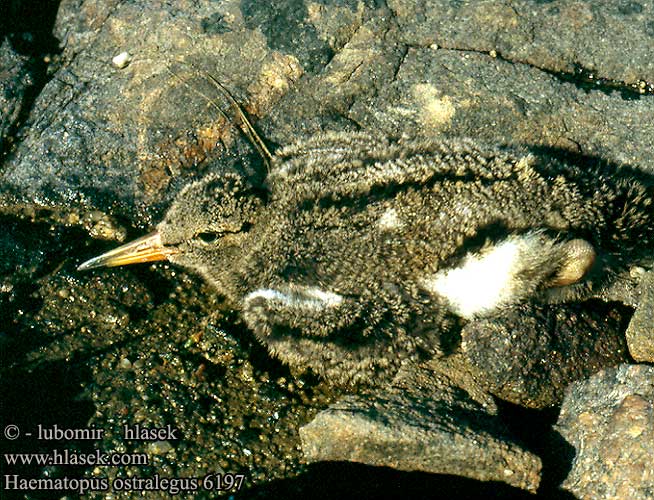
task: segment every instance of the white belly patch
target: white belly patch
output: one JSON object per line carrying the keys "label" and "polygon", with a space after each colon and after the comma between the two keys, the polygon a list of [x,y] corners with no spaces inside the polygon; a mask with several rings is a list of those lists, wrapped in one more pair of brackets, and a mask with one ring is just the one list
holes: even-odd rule
{"label": "white belly patch", "polygon": [[524,257],[542,250],[543,240],[536,232],[519,236],[511,236],[488,250],[480,253],[471,253],[466,256],[460,267],[442,270],[422,281],[422,285],[429,291],[447,299],[456,313],[465,318],[469,318],[487,313],[518,300],[517,291],[518,274],[524,269]]}

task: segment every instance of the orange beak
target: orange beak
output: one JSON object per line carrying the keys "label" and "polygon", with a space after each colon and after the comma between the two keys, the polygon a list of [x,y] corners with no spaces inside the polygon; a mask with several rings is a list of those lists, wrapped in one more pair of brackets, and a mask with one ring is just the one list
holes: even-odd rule
{"label": "orange beak", "polygon": [[87,261],[81,264],[77,269],[81,271],[101,267],[112,267],[138,263],[166,260],[169,256],[178,252],[176,249],[164,246],[161,241],[161,235],[156,231]]}

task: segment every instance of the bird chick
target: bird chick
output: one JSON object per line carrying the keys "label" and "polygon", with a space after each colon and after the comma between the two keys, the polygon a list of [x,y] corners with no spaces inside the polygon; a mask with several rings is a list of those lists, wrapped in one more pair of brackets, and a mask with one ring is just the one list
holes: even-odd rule
{"label": "bird chick", "polygon": [[653,189],[651,180],[623,172],[587,171],[554,160],[483,147],[466,140],[436,142],[381,139],[365,133],[327,133],[283,148],[272,157],[272,167],[264,186],[256,186],[236,173],[211,175],[182,189],[155,233],[82,264],[79,269],[165,259],[199,273],[240,308],[244,321],[271,353],[290,365],[310,369],[339,384],[378,381],[393,376],[404,364],[442,352],[443,337],[458,331],[464,323],[525,301],[552,302],[584,298],[611,284],[614,274],[629,265],[651,261],[654,241]]}

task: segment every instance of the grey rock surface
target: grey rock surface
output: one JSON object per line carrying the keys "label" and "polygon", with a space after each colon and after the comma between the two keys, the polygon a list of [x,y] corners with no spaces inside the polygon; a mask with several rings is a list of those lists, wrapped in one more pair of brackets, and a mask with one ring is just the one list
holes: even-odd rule
{"label": "grey rock surface", "polygon": [[[610,51],[596,48],[601,33],[637,34],[646,32],[647,6],[627,8],[616,2],[602,9],[579,3],[576,8],[594,11],[585,31],[571,31],[574,40],[560,42],[576,49],[552,52],[551,15],[557,8],[566,19],[578,18],[562,3],[518,3],[512,8],[492,1],[479,10],[465,3],[389,3],[390,9],[370,3],[313,4],[274,2],[264,9],[258,3],[233,1],[217,4],[210,2],[179,4],[166,10],[158,2],[62,2],[55,33],[64,42],[63,67],[44,90],[32,111],[32,129],[2,173],[5,204],[19,199],[50,206],[78,206],[112,212],[141,227],[152,224],[181,184],[206,172],[212,159],[221,158],[237,139],[233,130],[208,110],[206,101],[167,72],[169,65],[211,97],[216,93],[191,72],[173,64],[180,59],[210,72],[229,87],[254,117],[267,117],[260,125],[268,139],[280,144],[322,128],[365,127],[388,133],[467,135],[496,143],[513,143],[558,148],[651,168],[652,130],[649,95],[623,99],[618,88],[581,88],[550,73],[575,64],[577,54],[586,52],[612,57],[610,66],[600,59],[594,65],[611,68],[609,77],[630,81],[629,73],[651,81],[648,55],[654,39],[643,38],[638,52],[606,37],[601,38]],[[490,42],[496,40],[495,52],[504,47],[501,38],[491,36],[502,22],[517,28],[507,31],[511,47],[531,50],[520,31],[547,42],[523,63],[520,56],[492,57]],[[111,65],[111,58],[126,50],[132,61],[122,70]],[[461,42],[461,38],[485,40],[478,51]],[[422,40],[422,33],[433,32],[450,42]],[[622,30],[611,30],[619,22]]]}
{"label": "grey rock surface", "polygon": [[349,116],[366,128],[377,128],[389,134],[409,130],[428,135],[468,136],[493,143],[522,144],[537,148],[550,148],[599,157],[613,162],[633,164],[651,170],[654,166],[647,152],[652,145],[652,130],[646,118],[651,111],[651,98],[647,96],[632,100],[624,100],[618,92],[606,93],[599,90],[585,90],[531,66],[518,64],[481,53],[425,47],[409,48],[395,76],[372,101],[353,105]]}
{"label": "grey rock surface", "polygon": [[654,362],[654,271],[649,271],[642,276],[640,285],[637,290],[640,304],[636,310],[626,332],[626,337],[628,345],[629,351],[634,360],[644,362]]}
{"label": "grey rock surface", "polygon": [[[188,98],[188,89],[167,71],[167,67],[183,54],[172,51],[171,47],[188,47],[189,38],[197,37],[202,43],[193,50],[200,53],[215,54],[222,52],[221,60],[229,61],[221,38],[204,34],[201,19],[214,12],[210,3],[187,9],[185,5],[163,9],[156,2],[134,4],[115,2],[62,2],[55,32],[64,43],[64,65],[42,92],[33,112],[31,129],[3,172],[3,186],[8,200],[21,201],[30,200],[47,207],[73,206],[87,208],[92,207],[126,217],[135,225],[145,226],[153,221],[149,217],[166,203],[171,176],[192,170],[220,147],[220,120],[206,110],[207,101]],[[249,54],[252,59],[237,65],[253,71],[263,51],[261,40],[252,37],[248,45],[228,43],[231,48],[238,46],[241,54]],[[124,51],[132,54],[132,62],[122,70],[112,65],[112,58]]]}
{"label": "grey rock surface", "polygon": [[[231,166],[260,173],[260,160],[232,125],[206,102],[207,95],[229,114],[229,105],[189,64],[226,84],[272,147],[318,131],[366,128],[393,135],[468,136],[495,144],[519,144],[585,161],[594,156],[611,164],[625,163],[654,172],[654,125],[652,121],[652,5],[629,1],[464,2],[410,1],[189,1],[62,0],[54,32],[64,48],[58,67],[30,109],[21,135],[4,137],[16,145],[0,166],[0,315],[9,319],[0,331],[3,356],[2,379],[11,408],[21,408],[20,419],[33,425],[35,410],[23,397],[28,392],[54,418],[82,427],[90,422],[108,429],[109,438],[97,446],[106,451],[124,451],[124,442],[116,437],[122,424],[134,422],[171,423],[197,439],[157,456],[153,469],[171,475],[187,469],[197,475],[218,463],[226,472],[244,472],[250,485],[302,472],[297,427],[311,420],[314,413],[339,397],[339,393],[312,379],[297,378],[265,355],[210,290],[178,270],[165,267],[106,271],[83,277],[74,270],[77,263],[112,246],[102,241],[136,236],[156,223],[176,192],[191,179]],[[559,353],[550,355],[564,373],[543,366],[535,385],[504,357],[514,355],[506,327],[491,351],[526,393],[499,390],[503,375],[485,364],[494,378],[469,382],[457,398],[450,391],[462,381],[442,383],[435,402],[423,402],[445,420],[448,407],[457,415],[479,415],[478,435],[451,421],[442,429],[411,431],[427,440],[450,428],[446,437],[474,451],[473,438],[484,435],[484,457],[510,457],[517,465],[511,480],[535,489],[537,461],[497,429],[487,388],[510,400],[540,406],[556,401],[572,370]],[[19,91],[32,76],[22,70],[24,61],[2,46],[2,88]],[[652,338],[647,307],[636,309],[630,338]],[[15,122],[17,99],[2,101],[2,134]],[[505,469],[486,460],[484,473],[502,477]],[[372,412],[362,423],[390,432]],[[129,64],[117,68],[111,59],[127,51]],[[643,296],[629,293],[624,302],[636,308]],[[592,336],[585,348],[614,345]],[[593,83],[579,78],[578,66],[594,75]],[[530,334],[522,345],[532,342],[543,352],[537,338]],[[545,386],[552,376],[553,393]]]}
{"label": "grey rock surface", "polygon": [[642,82],[654,82],[654,64],[649,56],[654,42],[653,6],[645,2],[604,0],[598,2],[582,1],[571,2],[548,0],[535,2],[526,0],[506,2],[492,0],[481,4],[474,2],[439,0],[427,0],[420,2],[405,2],[401,0],[389,0],[388,5],[395,14],[402,33],[402,41],[410,45],[425,46],[436,44],[442,47],[481,52],[494,51],[509,60],[531,65],[544,70],[573,73],[580,66],[595,73],[597,77],[634,84]]}
{"label": "grey rock surface", "polygon": [[0,45],[0,153],[9,148],[10,144],[6,143],[12,136],[18,125],[18,120],[24,105],[26,92],[33,82],[29,69],[29,57],[19,55],[5,39]]}
{"label": "grey rock surface", "polygon": [[473,321],[464,326],[462,333],[462,349],[476,374],[476,379],[480,386],[501,399],[527,407],[542,408],[560,404],[566,387],[573,381],[585,378],[606,366],[616,365],[629,360],[624,335],[624,330],[629,320],[630,310],[622,306],[598,303],[591,305],[570,304],[543,306],[518,305],[518,311],[509,311],[498,317]]}
{"label": "grey rock surface", "polygon": [[439,366],[431,366],[398,381],[389,389],[374,395],[346,397],[318,414],[313,421],[300,429],[304,456],[309,462],[345,460],[405,470],[457,475],[484,481],[503,481],[510,485],[535,492],[539,485],[541,464],[540,459],[515,441],[492,413],[493,408],[486,408],[439,370]]}
{"label": "grey rock surface", "polygon": [[572,385],[566,395],[556,427],[562,436],[575,447],[576,451],[572,469],[562,486],[582,499],[649,499],[654,492],[654,468],[652,464],[652,450],[654,446],[654,368],[644,365],[624,365],[614,368],[606,369],[587,380],[578,382]]}

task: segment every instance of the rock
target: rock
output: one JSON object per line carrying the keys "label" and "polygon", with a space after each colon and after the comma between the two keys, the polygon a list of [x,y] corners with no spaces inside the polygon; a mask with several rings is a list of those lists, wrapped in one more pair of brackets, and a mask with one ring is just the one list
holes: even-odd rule
{"label": "rock", "polygon": [[581,67],[594,73],[595,77],[638,85],[641,81],[654,82],[654,63],[649,55],[654,43],[654,25],[651,20],[654,14],[654,7],[646,2],[630,1],[610,1],[599,4],[584,2],[540,1],[518,0],[508,4],[498,0],[492,0],[481,5],[474,3],[443,0],[427,0],[419,3],[400,0],[388,0],[389,7],[393,12],[401,29],[401,40],[408,45],[426,47],[434,44],[445,48],[497,54],[508,60],[530,65],[547,71],[573,73]]}
{"label": "rock", "polygon": [[[54,31],[63,51],[46,87],[32,86],[36,100],[23,98],[33,75],[25,72],[26,59],[4,43],[0,49],[3,91],[1,133],[14,140],[0,170],[0,314],[10,319],[0,338],[10,363],[0,378],[11,411],[26,426],[46,407],[53,420],[84,426],[90,422],[108,430],[105,442],[95,444],[104,451],[125,451],[119,426],[129,422],[172,423],[195,440],[175,445],[175,463],[162,459],[147,470],[200,474],[210,467],[245,474],[253,485],[278,477],[292,478],[301,469],[296,428],[339,395],[316,381],[295,378],[257,347],[211,291],[177,269],[144,267],[79,276],[74,265],[113,246],[99,240],[133,238],[157,222],[177,190],[193,179],[231,166],[261,176],[261,160],[231,124],[206,102],[209,96],[229,115],[230,106],[197,70],[206,71],[222,82],[243,106],[271,148],[321,130],[366,129],[394,135],[469,136],[495,144],[522,144],[553,155],[579,154],[574,160],[625,163],[654,172],[654,132],[649,91],[652,79],[651,5],[617,0],[596,5],[555,1],[469,4],[465,2],[388,0],[251,1],[61,0]],[[519,380],[521,397],[510,391],[506,398],[539,407],[556,400],[566,381],[582,374],[553,353],[549,369],[522,352],[519,359],[540,369],[536,384],[503,357],[515,355],[508,345],[493,349],[470,348],[468,355],[490,372],[490,382],[461,382],[461,365],[436,388],[437,402],[410,403],[407,419],[433,411],[446,426],[442,438],[485,459],[478,474],[470,456],[455,467],[469,476],[504,476],[501,460],[510,460],[514,475],[500,480],[532,489],[537,485],[537,461],[500,429],[487,388],[501,395],[501,372],[479,357],[486,351]],[[362,423],[397,436],[379,420],[374,404],[355,399],[346,404],[365,409]],[[438,429],[407,426],[407,432],[434,447]],[[562,333],[575,357],[583,351],[569,339],[574,329],[566,324]],[[375,401],[403,402],[404,395],[395,389]],[[634,307],[639,299],[630,289],[616,299]],[[132,56],[128,66],[112,65],[112,58],[124,52]],[[582,342],[607,347],[612,343],[592,334]],[[633,331],[643,328],[644,309],[634,315]],[[522,345],[544,348],[530,332]],[[13,134],[17,116],[26,117],[20,134]],[[399,450],[405,466],[418,457]],[[509,339],[505,325],[496,344]],[[493,340],[482,335],[480,345]],[[144,473],[132,467],[126,474]]]}
{"label": "rock", "polygon": [[541,463],[540,459],[515,442],[493,414],[493,409],[486,408],[473,399],[468,392],[452,384],[452,380],[432,366],[380,393],[366,396],[349,396],[319,413],[313,421],[299,430],[305,459],[310,462],[344,460],[410,471],[421,471],[462,476],[484,481],[499,481],[534,492],[539,487]]}
{"label": "rock", "polygon": [[[64,66],[41,94],[32,111],[33,126],[1,175],[4,194],[0,194],[0,202],[7,204],[29,203],[52,207],[78,206],[118,216],[141,228],[153,224],[176,192],[189,180],[229,165],[241,168],[254,162],[241,159],[251,153],[246,141],[208,102],[219,94],[197,70],[206,70],[224,83],[252,115],[263,115],[306,69],[300,66],[296,57],[267,46],[267,40],[255,22],[266,23],[265,18],[240,11],[238,1],[222,5],[208,1],[164,8],[157,1],[126,5],[119,2],[83,2],[63,1],[54,31],[64,40]],[[115,56],[124,52],[133,55],[128,66],[117,68],[112,62]],[[230,103],[220,102],[220,108],[229,111]],[[222,164],[210,166],[219,157]]]}
{"label": "rock", "polygon": [[[551,73],[574,66],[580,46],[588,53],[587,67],[611,68],[607,77],[625,81],[648,80],[651,65],[645,25],[649,6],[626,8],[617,2],[610,9],[591,9],[593,23],[567,33],[558,52],[550,49],[557,40],[547,19],[575,20],[576,13],[557,3],[519,3],[513,11],[494,1],[468,16],[470,23],[458,25],[468,8],[459,3],[425,2],[421,15],[414,3],[390,2],[390,10],[376,2],[293,4],[274,2],[263,8],[255,2],[191,2],[178,10],[153,1],[127,5],[116,1],[78,3],[62,1],[55,31],[64,43],[63,67],[41,93],[31,113],[32,127],[1,175],[4,194],[0,194],[0,202],[82,207],[111,213],[140,228],[154,224],[176,191],[191,179],[235,161],[248,148],[237,133],[207,106],[207,101],[168,72],[169,66],[204,95],[214,98],[218,93],[193,71],[176,63],[179,59],[207,71],[226,84],[254,118],[264,118],[259,124],[266,138],[280,144],[317,130],[365,127],[388,134],[467,135],[495,143],[512,143],[559,149],[652,168],[653,131],[648,103],[636,93],[631,101],[622,99],[620,86],[580,88],[568,79],[558,79]],[[630,33],[630,41],[643,37],[637,53],[620,37],[602,39],[610,51],[597,50],[596,33]],[[111,58],[123,52],[135,55],[127,68],[114,69]],[[536,49],[525,43],[525,36],[544,42]],[[461,38],[481,41],[476,49]],[[492,57],[492,51],[505,54],[503,58]],[[222,166],[212,164],[221,157]]]}
{"label": "rock", "polygon": [[26,95],[34,82],[30,70],[29,57],[20,55],[12,49],[8,41],[4,40],[0,45],[0,87],[0,154],[9,146],[6,141],[13,141],[13,134],[18,126],[18,121],[24,106]]}
{"label": "rock", "polygon": [[462,330],[462,349],[476,375],[476,380],[481,387],[500,398],[513,403],[532,408],[542,408],[559,404],[566,388],[571,382],[587,377],[604,367],[616,365],[629,359],[623,333],[630,314],[629,309],[620,305],[589,301],[581,304],[567,304],[543,306],[520,305],[496,317],[471,321]]}
{"label": "rock", "polygon": [[[654,145],[651,125],[639,123],[649,112],[650,105],[645,97],[626,101],[616,92],[587,91],[531,66],[493,58],[489,55],[461,50],[434,49],[427,47],[410,47],[395,73],[375,96],[355,102],[350,108],[348,116],[363,127],[389,134],[408,133],[425,135],[468,136],[495,144],[523,144],[549,154],[578,153],[591,157],[598,157],[618,163],[629,163],[653,171],[654,163],[647,153],[647,148]],[[577,158],[573,161],[583,162],[585,158]]]}
{"label": "rock", "polygon": [[[361,25],[341,51],[337,52],[324,72],[316,76],[307,75],[304,80],[308,84],[299,86],[283,99],[261,126],[267,135],[280,143],[290,133],[287,116],[300,112],[306,134],[323,125],[318,115],[332,114],[341,117],[340,127],[360,127],[386,134],[469,136],[492,143],[526,144],[552,153],[573,152],[652,170],[654,165],[649,153],[654,145],[652,125],[647,121],[650,106],[647,97],[636,93],[627,100],[620,93],[630,86],[592,84],[587,86],[556,72],[558,67],[574,67],[577,54],[559,60],[558,65],[523,63],[518,59],[493,57],[491,52],[471,50],[466,40],[477,40],[488,24],[501,24],[505,18],[485,18],[470,14],[462,25],[454,15],[457,9],[473,9],[459,2],[438,2],[406,3],[397,1],[389,4],[400,26],[382,22],[379,18]],[[628,50],[610,63],[622,73],[637,73],[641,70]],[[529,2],[529,10],[535,18],[547,18],[546,12],[556,6]],[[642,30],[642,24],[635,18],[623,15],[623,29]],[[434,37],[446,33],[452,36],[439,44],[420,40],[420,32]],[[575,41],[575,48],[581,44],[592,51],[596,45],[595,37],[586,31],[587,39]],[[516,40],[515,47],[530,47],[530,45]],[[419,5],[429,11],[429,16],[421,15]],[[537,26],[543,30],[550,31],[545,22]],[[416,24],[420,24],[424,29],[416,33]],[[498,10],[502,11],[502,5],[491,2]],[[648,49],[643,48],[643,57],[647,58]],[[548,57],[549,51],[543,50],[543,57]]]}
{"label": "rock", "polygon": [[626,336],[627,342],[631,356],[637,361],[648,362],[654,362],[654,271],[649,271],[642,276],[640,284],[637,291],[639,296],[640,303],[633,316],[626,332]]}
{"label": "rock", "polygon": [[567,391],[556,428],[561,435],[576,448],[576,455],[570,473],[562,486],[582,499],[650,499],[654,489],[654,469],[652,465],[652,450],[654,446],[654,368],[643,365],[625,365],[604,370],[587,380],[577,382]]}

